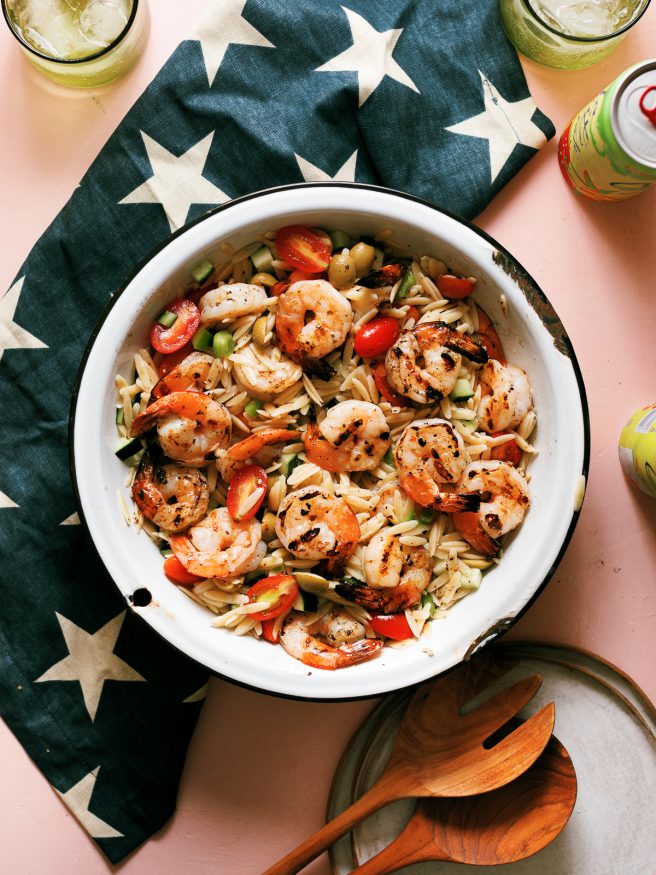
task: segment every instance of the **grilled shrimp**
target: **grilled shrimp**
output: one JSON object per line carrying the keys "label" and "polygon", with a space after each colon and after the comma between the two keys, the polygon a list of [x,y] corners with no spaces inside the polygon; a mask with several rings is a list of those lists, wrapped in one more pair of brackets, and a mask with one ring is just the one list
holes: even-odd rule
{"label": "grilled shrimp", "polygon": [[455,527],[473,547],[488,556],[494,556],[499,549],[496,539],[518,527],[522,522],[530,502],[530,491],[524,475],[510,464],[502,461],[474,461],[465,468],[461,487],[468,491],[475,491],[482,496],[478,512],[457,514],[453,518]]}
{"label": "grilled shrimp", "polygon": [[[364,638],[364,627],[344,614],[340,617],[336,616],[338,609],[334,609],[329,619],[323,618],[313,623],[309,623],[303,614],[293,611],[285,622],[280,637],[280,643],[289,654],[307,665],[317,668],[332,670],[356,664],[377,654],[383,647],[383,641]],[[322,641],[319,634],[327,639]]]}
{"label": "grilled shrimp", "polygon": [[479,381],[483,393],[478,410],[480,428],[489,433],[506,430],[517,427],[532,407],[532,394],[526,371],[514,365],[504,365],[492,359],[480,370]]}
{"label": "grilled shrimp", "polygon": [[207,510],[209,499],[209,492],[205,475],[195,468],[169,464],[155,464],[147,451],[143,456],[132,486],[132,497],[144,516],[164,530],[178,532],[194,524],[204,516]]}
{"label": "grilled shrimp", "polygon": [[458,376],[463,355],[478,363],[486,363],[488,356],[484,349],[470,337],[441,322],[419,323],[409,331],[404,331],[386,354],[385,363],[388,382],[394,390],[420,404],[429,404],[445,397],[453,390]]}
{"label": "grilled shrimp", "polygon": [[200,392],[204,389],[204,385],[210,369],[215,360],[214,356],[196,351],[190,354],[156,383],[152,390],[152,397],[157,399],[171,393],[181,391],[195,391]]}
{"label": "grilled shrimp", "polygon": [[462,494],[454,491],[465,469],[466,463],[463,439],[445,419],[426,419],[413,422],[405,428],[395,450],[397,471],[401,487],[418,504],[448,513],[478,509],[480,496],[473,494]]}
{"label": "grilled shrimp", "polygon": [[326,560],[329,570],[334,570],[343,564],[352,554],[360,536],[360,528],[356,516],[344,499],[336,497],[324,489],[316,486],[306,486],[287,495],[281,503],[277,516],[275,527],[278,537],[285,547],[296,556],[303,559]]}
{"label": "grilled shrimp", "polygon": [[330,471],[337,472],[372,470],[379,465],[391,442],[390,431],[383,413],[378,406],[372,403],[359,400],[346,400],[329,409],[322,423],[310,422],[307,427],[305,438],[305,451],[309,460]]}
{"label": "grilled shrimp", "polygon": [[[233,367],[234,374],[238,381],[248,392],[250,396],[263,401],[270,401],[302,378],[302,369],[300,365],[286,359],[276,361],[257,358],[252,349],[248,347],[239,352],[240,363],[234,362]],[[252,360],[252,365],[243,364],[244,358]]]}
{"label": "grilled shrimp", "polygon": [[[278,443],[290,441],[298,437],[299,433],[295,431],[283,429],[273,429],[268,431],[257,432],[233,445],[224,451],[220,451],[217,461],[218,471],[225,482],[229,482],[236,472],[246,464],[255,463],[267,468],[275,457],[276,450],[272,446]],[[270,452],[266,452],[268,448],[272,448]]]}
{"label": "grilled shrimp", "polygon": [[200,298],[199,305],[201,319],[200,323],[203,327],[220,325],[247,315],[251,315],[263,312],[267,307],[267,293],[263,287],[256,284],[234,283],[220,286],[207,292]]}
{"label": "grilled shrimp", "polygon": [[388,613],[399,612],[418,603],[431,578],[431,558],[424,546],[413,546],[402,544],[399,535],[386,528],[376,533],[365,548],[363,566],[367,585],[360,583],[339,583],[335,590],[341,596],[357,603],[372,611]]}
{"label": "grilled shrimp", "polygon": [[136,436],[145,432],[156,423],[159,443],[164,454],[176,461],[196,467],[204,465],[209,454],[226,445],[230,441],[232,423],[230,414],[226,407],[205,394],[185,391],[172,393],[162,397],[149,406],[145,411],[134,419],[131,428],[131,435]]}
{"label": "grilled shrimp", "polygon": [[266,553],[266,545],[261,539],[261,526],[256,518],[238,521],[234,520],[226,508],[215,508],[202,521],[183,534],[175,534],[171,536],[170,543],[176,557],[190,573],[207,578],[233,579],[257,568]]}
{"label": "grilled shrimp", "polygon": [[292,284],[286,292],[280,296],[276,316],[276,330],[281,348],[293,360],[302,366],[304,370],[325,380],[330,378],[333,369],[322,359],[342,344],[348,335],[353,316],[350,302],[326,280],[302,280]]}

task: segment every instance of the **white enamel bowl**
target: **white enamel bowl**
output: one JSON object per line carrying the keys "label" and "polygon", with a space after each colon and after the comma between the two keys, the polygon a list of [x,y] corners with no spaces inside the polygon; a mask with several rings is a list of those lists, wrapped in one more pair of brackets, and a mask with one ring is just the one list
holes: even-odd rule
{"label": "white enamel bowl", "polygon": [[[571,346],[551,306],[523,269],[507,252],[473,226],[412,197],[371,186],[332,184],[291,186],[250,195],[227,204],[179,231],[142,265],[112,300],[91,341],[81,369],[71,422],[73,475],[82,515],[105,566],[130,605],[133,592],[145,587],[153,598],[148,606],[132,608],[175,647],[222,676],[257,689],[287,696],[321,699],[339,699],[370,696],[416,683],[451,668],[511,625],[547,581],[566,546],[578,515],[588,460],[587,406],[581,377]],[[205,258],[221,258],[220,243],[228,242],[237,248],[251,242],[255,233],[290,224],[341,228],[353,234],[372,234],[387,226],[412,249],[442,258],[457,274],[478,276],[476,296],[498,327],[510,361],[525,367],[531,378],[539,422],[535,440],[539,454],[530,466],[532,503],[524,523],[507,548],[500,565],[486,574],[480,589],[454,606],[443,621],[435,621],[419,642],[403,649],[387,648],[375,659],[335,672],[313,670],[288,656],[282,648],[210,627],[211,614],[185,596],[163,576],[161,556],[147,536],[125,526],[117,501],[117,489],[130,499],[124,486],[126,467],[115,457],[115,373],[128,374],[135,350],[146,344],[151,322],[187,282],[192,267]],[[508,303],[508,317],[504,316],[499,301],[503,293]]]}

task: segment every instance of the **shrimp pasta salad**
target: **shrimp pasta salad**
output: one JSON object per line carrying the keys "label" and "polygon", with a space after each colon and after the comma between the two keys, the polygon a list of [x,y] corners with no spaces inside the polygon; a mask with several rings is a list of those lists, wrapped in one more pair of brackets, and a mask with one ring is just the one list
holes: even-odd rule
{"label": "shrimp pasta salad", "polygon": [[152,325],[149,345],[135,354],[133,382],[117,376],[118,456],[126,463],[133,506],[119,496],[126,522],[143,530],[161,550],[164,573],[175,586],[211,611],[207,621],[234,634],[263,637],[262,647],[281,645],[290,656],[318,669],[338,669],[375,657],[385,645],[404,647],[457,602],[480,587],[485,570],[502,560],[504,536],[521,525],[531,501],[525,465],[535,451],[529,440],[537,421],[528,374],[506,359],[501,337],[476,299],[476,278],[454,275],[435,253],[408,253],[385,228],[373,238],[354,239],[344,232],[293,225],[265,233],[238,252],[224,243],[219,260],[202,262]]}

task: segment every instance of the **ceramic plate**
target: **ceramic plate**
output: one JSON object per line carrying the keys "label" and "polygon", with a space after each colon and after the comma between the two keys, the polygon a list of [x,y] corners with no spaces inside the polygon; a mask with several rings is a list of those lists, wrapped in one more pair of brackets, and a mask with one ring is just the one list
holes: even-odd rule
{"label": "ceramic plate", "polygon": [[[520,665],[505,677],[504,684],[536,672],[544,678],[543,687],[521,716],[529,716],[549,701],[556,701],[556,734],[570,753],[577,773],[578,793],[574,811],[565,829],[554,842],[529,860],[493,868],[502,875],[645,875],[653,871],[656,854],[656,838],[650,801],[656,796],[656,715],[653,708],[627,677],[588,654],[562,648],[537,645],[510,645],[494,649],[520,658]],[[349,744],[334,780],[327,816],[332,818],[372,785],[389,757],[398,726],[410,695],[407,691],[387,697],[365,721]],[[389,844],[400,832],[414,810],[414,801],[399,801],[374,814],[355,830],[351,842],[347,836],[332,848],[331,859],[335,875],[345,875]],[[398,870],[409,875],[423,875],[481,873],[481,867],[432,862]]]}

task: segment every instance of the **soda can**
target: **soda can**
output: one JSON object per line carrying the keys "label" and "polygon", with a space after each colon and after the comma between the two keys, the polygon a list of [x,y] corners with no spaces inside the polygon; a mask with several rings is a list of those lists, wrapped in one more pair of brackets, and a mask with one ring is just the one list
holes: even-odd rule
{"label": "soda can", "polygon": [[656,403],[635,412],[629,419],[621,433],[619,444],[619,457],[621,466],[627,478],[641,490],[656,499]]}
{"label": "soda can", "polygon": [[574,117],[561,136],[558,152],[560,169],[568,185],[585,197],[600,201],[618,201],[634,196],[656,184],[656,59],[634,65],[623,73]]}

